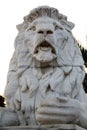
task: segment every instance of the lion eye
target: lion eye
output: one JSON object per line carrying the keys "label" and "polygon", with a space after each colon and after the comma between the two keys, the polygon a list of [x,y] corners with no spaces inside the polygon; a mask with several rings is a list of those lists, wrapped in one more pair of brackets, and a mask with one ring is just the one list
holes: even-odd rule
{"label": "lion eye", "polygon": [[55,30],[59,30],[57,29],[63,30],[63,28],[57,25],[55,25]]}
{"label": "lion eye", "polygon": [[30,27],[26,30],[29,31],[31,30],[34,31],[36,30],[36,27],[34,26]]}

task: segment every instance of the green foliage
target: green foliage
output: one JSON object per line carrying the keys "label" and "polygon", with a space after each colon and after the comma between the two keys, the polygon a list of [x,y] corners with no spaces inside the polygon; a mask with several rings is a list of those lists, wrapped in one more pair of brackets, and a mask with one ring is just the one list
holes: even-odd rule
{"label": "green foliage", "polygon": [[86,74],[83,82],[83,86],[86,93],[87,93],[87,74]]}
{"label": "green foliage", "polygon": [[[87,66],[87,50],[82,47],[82,46],[78,44],[79,47],[81,51],[84,61],[84,64],[86,68]],[[83,82],[83,86],[86,93],[87,93],[87,72],[86,74]]]}
{"label": "green foliage", "polygon": [[79,46],[79,47],[81,51],[84,61],[85,66],[87,67],[87,50],[85,49],[80,45]]}
{"label": "green foliage", "polygon": [[0,96],[0,107],[5,107],[4,101],[4,97]]}

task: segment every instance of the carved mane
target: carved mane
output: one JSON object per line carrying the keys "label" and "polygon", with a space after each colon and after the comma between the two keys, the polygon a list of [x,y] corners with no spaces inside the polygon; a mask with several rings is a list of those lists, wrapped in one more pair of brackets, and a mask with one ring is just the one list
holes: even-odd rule
{"label": "carved mane", "polygon": [[67,21],[67,16],[64,15],[60,13],[59,12],[58,10],[52,7],[46,6],[41,6],[32,10],[31,11],[28,15],[24,17],[24,20],[22,24],[17,25],[17,27],[18,31],[25,30],[28,26],[29,24],[33,22],[33,20],[37,19],[39,17],[47,16],[60,22],[65,28],[69,30],[73,29],[74,25],[75,24],[69,21]]}
{"label": "carved mane", "polygon": [[[8,74],[7,84],[5,92],[7,103],[7,105],[11,107],[13,106],[13,109],[15,109],[14,105],[14,100],[20,100],[20,98],[18,94],[18,92],[21,86],[20,85],[20,79],[22,76],[22,74],[30,68],[32,69],[35,65],[32,54],[31,53],[31,49],[29,45],[27,48],[27,44],[32,44],[32,40],[31,35],[29,35],[27,36],[26,30],[31,23],[36,19],[40,17],[46,16],[56,20],[61,24],[64,29],[64,31],[56,31],[55,36],[56,34],[56,39],[58,43],[57,46],[57,66],[54,67],[58,68],[57,71],[62,75],[60,80],[59,78],[57,82],[57,83],[62,85],[59,86],[63,86],[61,90],[64,95],[69,96],[73,98],[75,98],[79,92],[80,88],[81,86],[82,88],[82,84],[85,72],[84,74],[83,64],[84,66],[84,64],[80,50],[78,47],[77,42],[74,38],[71,32],[71,30],[74,26],[74,24],[68,21],[66,16],[62,14],[60,14],[58,10],[54,8],[49,7],[44,6],[46,7],[40,7],[36,8],[30,12],[30,14],[24,17],[24,20],[22,24],[16,26],[19,31],[19,33],[15,41],[15,51],[10,63]],[[55,77],[55,74],[52,75]],[[26,42],[27,40],[28,42],[28,43]]]}

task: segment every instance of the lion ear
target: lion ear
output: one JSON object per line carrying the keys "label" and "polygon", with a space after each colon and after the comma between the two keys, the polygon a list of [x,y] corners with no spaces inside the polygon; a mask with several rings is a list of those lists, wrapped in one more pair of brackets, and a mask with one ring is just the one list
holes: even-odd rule
{"label": "lion ear", "polygon": [[20,32],[21,31],[23,27],[23,23],[21,24],[16,25],[17,30]]}
{"label": "lion ear", "polygon": [[66,30],[70,31],[74,28],[75,24],[71,22],[67,21],[63,19],[61,19],[60,22]]}
{"label": "lion ear", "polygon": [[16,27],[19,32],[26,29],[28,27],[28,23],[23,22],[23,23],[16,25]]}

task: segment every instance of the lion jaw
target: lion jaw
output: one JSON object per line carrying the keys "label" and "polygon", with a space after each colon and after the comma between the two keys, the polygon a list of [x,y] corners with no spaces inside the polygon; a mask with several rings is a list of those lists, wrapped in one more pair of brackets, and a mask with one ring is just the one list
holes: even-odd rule
{"label": "lion jaw", "polygon": [[34,56],[36,59],[38,61],[44,63],[42,62],[46,63],[44,62],[50,62],[56,58],[56,52],[54,47],[48,42],[44,40],[44,41],[38,44],[37,45],[35,48],[34,52]]}

